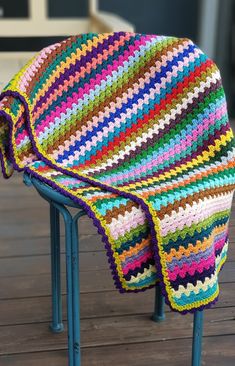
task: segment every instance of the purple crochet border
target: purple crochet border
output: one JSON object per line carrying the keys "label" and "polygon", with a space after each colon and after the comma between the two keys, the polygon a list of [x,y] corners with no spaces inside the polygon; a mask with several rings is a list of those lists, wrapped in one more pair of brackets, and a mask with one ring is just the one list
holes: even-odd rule
{"label": "purple crochet border", "polygon": [[[15,160],[14,155],[14,150],[12,142],[13,124],[13,122],[11,116],[3,110],[0,110],[0,116],[4,117],[7,120],[9,124],[10,137],[9,140],[9,157],[11,161],[12,165],[13,168],[18,171],[23,171],[23,169],[19,167]],[[0,159],[2,168],[2,172],[5,179],[9,179],[11,177],[7,175],[5,168],[4,160],[3,155],[3,151],[2,153],[0,148]],[[0,101],[6,95],[1,95],[0,97]]]}
{"label": "purple crochet border", "polygon": [[0,162],[1,164],[3,177],[6,179],[10,178],[9,177],[6,172],[5,167],[4,159],[3,157],[3,153],[1,152],[1,148],[0,150]]}
{"label": "purple crochet border", "polygon": [[[162,272],[162,268],[160,256],[158,248],[158,242],[151,214],[147,205],[140,199],[130,193],[127,193],[120,191],[116,188],[108,186],[100,182],[96,182],[94,183],[92,179],[83,177],[78,174],[72,172],[68,172],[64,169],[53,164],[38,151],[32,132],[32,127],[30,121],[30,115],[27,103],[24,97],[17,91],[8,90],[1,94],[1,98],[8,96],[12,96],[19,99],[23,104],[25,108],[26,118],[26,122],[28,129],[29,135],[34,151],[40,159],[48,165],[56,170],[90,184],[95,185],[101,188],[122,196],[131,200],[139,204],[145,213],[149,222],[152,239],[155,263],[159,269],[158,275],[160,282],[143,289],[133,290],[130,291],[123,289],[117,273],[116,265],[113,259],[111,246],[102,226],[100,222],[94,213],[86,203],[79,199],[74,199],[74,197],[59,187],[54,183],[40,176],[36,172],[31,171],[29,167],[25,168],[25,170],[58,191],[72,199],[75,202],[82,206],[92,220],[101,235],[107,251],[107,255],[109,259],[110,267],[116,287],[119,289],[120,293],[137,292],[142,292],[159,284],[166,303],[170,307],[172,311],[181,313],[183,315],[189,313],[195,313],[195,312],[210,308],[218,301],[218,295],[214,300],[207,304],[196,308],[180,311],[176,309],[171,305],[166,289]],[[13,151],[13,149],[10,157],[13,158],[13,166],[16,170],[21,171],[15,161]],[[8,118],[11,125],[10,128],[12,134],[12,120]],[[10,150],[12,147],[12,142],[10,145]]]}

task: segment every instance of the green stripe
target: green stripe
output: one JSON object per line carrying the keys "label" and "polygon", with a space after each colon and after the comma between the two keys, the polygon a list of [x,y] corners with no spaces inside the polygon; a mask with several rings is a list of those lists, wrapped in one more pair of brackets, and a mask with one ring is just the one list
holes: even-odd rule
{"label": "green stripe", "polygon": [[[157,51],[161,51],[165,46],[167,47],[169,43],[169,40],[161,42],[163,43],[158,43],[151,47],[144,55],[139,57],[139,61],[135,61],[134,65],[130,65],[128,69],[123,73],[121,78],[120,78],[115,81],[113,81],[111,86],[107,85],[105,89],[100,92],[98,96],[96,96],[94,100],[89,102],[89,104],[83,107],[83,109],[77,112],[77,114],[72,116],[71,118],[66,120],[66,124],[62,126],[55,129],[53,135],[60,135],[60,130],[62,130],[63,134],[71,129],[71,127],[77,124],[79,120],[81,120],[85,116],[97,106],[106,100],[108,96],[111,96],[117,89],[121,89],[123,87],[123,83],[126,82],[133,76],[139,72],[139,68],[145,64],[147,60],[154,56]],[[45,139],[42,143],[43,148],[46,149],[47,146],[53,143],[52,137],[48,137],[46,141]],[[57,103],[60,104],[63,97],[57,98]],[[67,100],[68,95],[66,95]],[[79,81],[77,84],[79,85]]]}
{"label": "green stripe", "polygon": [[230,213],[230,210],[223,210],[225,211],[215,213],[213,215],[199,223],[193,224],[190,227],[186,226],[183,230],[177,229],[174,233],[170,233],[163,237],[162,238],[162,244],[164,245],[168,244],[169,240],[175,241],[180,237],[185,240],[186,235],[194,236],[197,232],[199,232],[209,226],[215,221],[220,219],[224,217],[228,217]]}
{"label": "green stripe", "polygon": [[[154,151],[162,147],[166,144],[170,142],[170,140],[174,138],[179,132],[187,127],[187,125],[191,124],[192,120],[198,117],[199,114],[202,113],[205,108],[212,107],[216,104],[219,97],[224,99],[224,92],[222,87],[221,87],[215,91],[205,98],[205,102],[202,106],[202,103],[199,104],[192,113],[190,113],[179,123],[166,134],[157,140],[157,141],[153,146],[149,146],[146,150],[142,150],[140,154],[136,155],[136,157],[124,162],[122,165],[112,169],[111,173],[114,174],[123,173],[123,169],[131,170],[133,165],[140,163],[144,159],[151,154],[154,154]],[[101,178],[106,176],[110,174],[110,172],[104,172],[96,176],[97,178]]]}

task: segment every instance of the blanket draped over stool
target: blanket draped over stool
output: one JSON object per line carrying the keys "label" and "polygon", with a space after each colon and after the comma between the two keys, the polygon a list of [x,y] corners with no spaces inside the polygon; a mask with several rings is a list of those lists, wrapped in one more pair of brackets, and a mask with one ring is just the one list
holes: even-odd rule
{"label": "blanket draped over stool", "polygon": [[235,183],[235,147],[233,134],[228,120],[226,102],[219,71],[214,62],[210,59],[189,39],[152,35],[118,32],[99,34],[91,33],[74,36],[45,48],[34,56],[4,88],[0,97],[0,143],[2,170],[5,177],[9,178],[14,170],[25,171],[67,196],[84,208],[102,236],[115,283],[121,292],[140,291],[151,287],[159,283],[166,300],[173,310],[184,313],[208,307],[216,301],[219,292],[218,274],[226,258],[228,245],[228,223]]}

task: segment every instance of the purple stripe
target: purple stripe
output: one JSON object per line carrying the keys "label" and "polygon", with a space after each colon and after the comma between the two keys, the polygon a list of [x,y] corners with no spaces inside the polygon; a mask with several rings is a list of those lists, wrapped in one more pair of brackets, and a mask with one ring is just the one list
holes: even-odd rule
{"label": "purple stripe", "polygon": [[92,49],[92,51],[87,52],[86,55],[83,55],[80,60],[76,60],[75,64],[70,63],[69,68],[65,68],[64,72],[49,88],[45,95],[41,96],[41,97],[35,106],[33,110],[33,114],[34,113],[36,109],[46,102],[49,97],[54,91],[55,89],[59,90],[59,85],[63,83],[65,80],[69,80],[69,76],[71,75],[75,75],[76,72],[80,72],[81,68],[86,66],[87,62],[92,62],[92,58],[97,58],[97,54],[102,53],[102,51],[107,50],[110,45],[114,45],[114,42],[120,39],[121,36],[125,36],[127,34],[124,32],[120,32],[118,33],[114,33],[114,35],[109,37],[108,39],[102,41],[103,43],[99,43],[97,47]]}
{"label": "purple stripe", "polygon": [[196,270],[194,274],[192,275],[191,275],[188,273],[186,273],[184,277],[182,277],[179,275],[176,276],[178,277],[174,280],[171,280],[170,283],[171,283],[171,287],[175,289],[177,291],[179,288],[179,286],[183,286],[186,288],[188,284],[192,283],[195,287],[197,285],[197,281],[201,281],[203,283],[206,277],[211,278],[211,277],[215,272],[215,264],[214,264],[207,269],[206,268],[201,272],[200,272]]}
{"label": "purple stripe", "polygon": [[[183,108],[181,113],[176,115],[174,119],[170,119],[169,125],[164,126],[164,129],[160,129],[158,134],[154,134],[153,136],[156,136],[158,140],[162,138],[172,130],[177,124],[181,123],[182,119],[188,116],[188,114],[193,112],[195,108],[197,108],[198,104],[205,100],[203,99],[208,96],[211,92],[216,90],[221,87],[221,82],[220,80],[213,84],[203,92],[200,92],[198,98],[195,97],[185,110]],[[141,147],[137,146],[135,151],[130,151],[122,160],[123,163],[128,162],[136,157],[136,155],[141,153],[144,150],[148,150],[146,149],[153,146],[156,144],[156,140],[152,137],[147,139],[145,143],[143,140]],[[100,174],[107,172],[116,168],[121,165],[119,163],[115,163],[110,167],[108,167],[99,171],[99,175]]]}
{"label": "purple stripe", "polygon": [[[203,145],[198,147],[198,149],[192,152],[191,153],[188,157],[177,160],[166,168],[160,169],[157,171],[152,173],[145,176],[145,179],[149,179],[153,177],[157,177],[160,175],[170,171],[170,170],[180,166],[183,164],[187,164],[186,163],[194,158],[196,159],[198,155],[199,155],[204,151],[208,151],[208,144],[211,144],[215,142],[213,141],[221,136],[221,134],[225,134],[230,128],[229,122],[227,122],[227,124],[223,126],[212,135],[209,136],[213,137],[213,139],[209,139],[205,141],[204,141]],[[128,184],[134,184],[138,182],[142,182],[144,178],[135,178],[137,179],[128,181]],[[122,184],[118,185],[118,187],[122,187],[126,185],[126,181]],[[147,186],[145,182],[145,189],[146,187]]]}
{"label": "purple stripe", "polygon": [[181,259],[177,259],[175,258],[170,262],[167,264],[167,268],[172,272],[176,267],[183,268],[181,267],[185,264],[189,264],[189,266],[192,262],[196,262],[200,264],[201,259],[205,259],[205,260],[213,254],[214,254],[214,248],[212,244],[207,250],[196,253],[198,254],[193,253],[188,257],[182,257]]}

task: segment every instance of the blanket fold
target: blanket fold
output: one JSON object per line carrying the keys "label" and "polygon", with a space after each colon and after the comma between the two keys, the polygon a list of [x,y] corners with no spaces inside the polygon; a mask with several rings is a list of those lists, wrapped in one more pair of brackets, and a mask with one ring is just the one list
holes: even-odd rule
{"label": "blanket fold", "polygon": [[3,90],[0,97],[0,158],[4,177],[9,178],[15,170],[28,172],[81,205],[95,224],[104,241],[114,281],[120,292],[141,291],[159,284],[167,302],[173,310],[185,313],[211,306],[217,300],[219,292],[218,274],[227,257],[228,239],[228,225],[235,182],[235,147],[233,134],[228,119],[226,101],[218,67],[190,39],[121,32],[100,34],[92,33],[74,36],[45,48],[36,54],[14,77]]}

